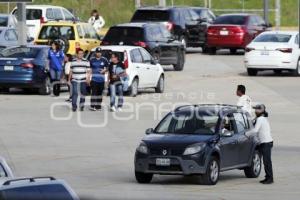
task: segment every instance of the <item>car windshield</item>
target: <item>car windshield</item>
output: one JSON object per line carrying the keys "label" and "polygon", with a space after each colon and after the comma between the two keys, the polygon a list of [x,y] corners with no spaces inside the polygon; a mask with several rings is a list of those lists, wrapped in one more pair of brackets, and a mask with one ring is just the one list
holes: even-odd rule
{"label": "car windshield", "polygon": [[0,57],[7,58],[36,58],[40,51],[40,49],[38,48],[22,47],[18,47],[16,48],[11,48],[3,49],[0,53]]}
{"label": "car windshield", "polygon": [[110,29],[103,40],[103,41],[114,42],[125,42],[144,41],[144,32],[142,28],[134,27],[112,27],[114,28],[110,28]]}
{"label": "car windshield", "polygon": [[136,11],[131,21],[169,21],[170,16],[168,11],[154,10],[139,10],[137,11]]}
{"label": "car windshield", "polygon": [[[42,10],[40,9],[26,9],[26,19],[29,20],[40,20],[42,17]],[[18,10],[15,10],[14,15],[17,16]]]}
{"label": "car windshield", "polygon": [[288,34],[263,34],[259,36],[253,41],[256,42],[267,42],[284,43],[288,43],[290,40],[292,36]]}
{"label": "car windshield", "polygon": [[186,134],[207,135],[211,135],[215,134],[216,130],[216,126],[219,118],[217,115],[207,112],[198,112],[200,113],[196,116],[190,113],[185,113],[177,114],[171,113],[166,116],[160,123],[155,130],[155,133],[162,134],[166,133],[179,134]]}
{"label": "car windshield", "polygon": [[8,17],[0,16],[0,26],[3,27],[7,27],[8,25]]}
{"label": "car windshield", "polygon": [[[103,54],[101,55],[109,60],[110,60],[112,52],[113,54],[117,54],[120,60],[120,61],[124,61],[124,52],[120,52],[108,50],[106,49],[102,49],[101,53]],[[88,59],[90,60],[91,59],[96,57],[96,52],[91,52]]]}
{"label": "car windshield", "polygon": [[246,22],[247,17],[246,16],[230,15],[224,15],[226,16],[221,16],[216,19],[214,23],[215,24],[222,24],[239,25],[244,25]]}
{"label": "car windshield", "polygon": [[44,39],[50,40],[48,39],[52,40],[62,38],[64,38],[68,40],[75,40],[75,36],[74,29],[72,26],[52,26],[48,25],[50,26],[43,26],[40,32],[38,39],[39,39],[46,40]]}

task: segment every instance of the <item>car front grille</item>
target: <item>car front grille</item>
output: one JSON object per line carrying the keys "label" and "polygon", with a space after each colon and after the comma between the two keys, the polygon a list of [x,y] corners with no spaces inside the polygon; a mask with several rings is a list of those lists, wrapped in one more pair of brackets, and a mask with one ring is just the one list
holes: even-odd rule
{"label": "car front grille", "polygon": [[[184,151],[184,149],[177,149],[173,148],[175,149],[165,148],[167,149],[161,148],[151,148],[150,150],[150,154],[155,156],[182,156],[182,155]],[[165,155],[163,153],[164,150],[168,151],[167,152],[167,154]]]}
{"label": "car front grille", "polygon": [[164,166],[158,166],[154,164],[149,164],[149,170],[152,171],[160,171],[165,172],[163,171],[168,172],[172,171],[175,172],[181,172],[182,170],[180,165],[176,165]]}

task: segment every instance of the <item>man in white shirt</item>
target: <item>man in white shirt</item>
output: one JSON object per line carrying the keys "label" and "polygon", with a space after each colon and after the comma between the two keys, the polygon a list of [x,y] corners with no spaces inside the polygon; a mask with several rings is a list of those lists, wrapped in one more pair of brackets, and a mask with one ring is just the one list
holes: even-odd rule
{"label": "man in white shirt", "polygon": [[238,84],[237,89],[236,93],[238,97],[239,95],[238,103],[237,101],[237,106],[240,106],[242,109],[243,110],[247,112],[252,116],[252,101],[250,97],[245,94],[246,92],[246,87],[243,85],[239,85]]}
{"label": "man in white shirt", "polygon": [[266,175],[264,180],[260,181],[260,183],[265,184],[271,184],[274,182],[273,177],[272,161],[271,157],[271,153],[273,145],[273,140],[271,134],[271,130],[269,122],[267,118],[268,116],[265,105],[261,104],[254,106],[256,117],[256,119],[255,126],[252,132],[253,132],[257,133],[260,144],[260,151],[262,155]]}
{"label": "man in white shirt", "polygon": [[105,25],[105,21],[103,17],[99,14],[97,10],[93,10],[91,14],[91,16],[88,21],[88,23],[92,25],[95,29],[98,34],[100,34],[101,30],[104,26]]}

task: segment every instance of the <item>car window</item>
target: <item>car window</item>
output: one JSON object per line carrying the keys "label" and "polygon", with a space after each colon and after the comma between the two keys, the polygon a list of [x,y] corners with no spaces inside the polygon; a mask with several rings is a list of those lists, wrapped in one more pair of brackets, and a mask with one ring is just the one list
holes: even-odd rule
{"label": "car window", "polygon": [[113,42],[116,43],[123,42],[130,43],[138,41],[144,41],[144,31],[142,28],[128,27],[111,27],[108,32],[104,38],[103,41]]}
{"label": "car window", "polygon": [[212,20],[210,21],[214,21],[216,18],[216,17],[209,9],[208,11],[208,18]]}
{"label": "car window", "polygon": [[6,177],[7,177],[7,174],[3,166],[2,165],[1,163],[0,165],[0,178],[3,177],[1,178]]}
{"label": "car window", "polygon": [[63,20],[64,19],[62,14],[61,9],[55,8],[54,10],[53,8],[53,13],[55,17],[56,20]]}
{"label": "car window", "polygon": [[255,16],[250,16],[249,21],[249,25],[253,26],[257,26],[258,24],[258,22]]}
{"label": "car window", "polygon": [[170,17],[169,13],[168,11],[158,10],[137,10],[134,15],[131,21],[169,21]]}
{"label": "car window", "polygon": [[79,38],[82,39],[84,38],[84,35],[82,29],[80,25],[78,25],[76,26]]}
{"label": "car window", "polygon": [[256,18],[257,24],[261,26],[261,25],[265,25],[266,24],[264,20],[261,16],[255,16]]}
{"label": "car window", "polygon": [[163,33],[161,31],[160,26],[150,26],[146,29],[147,39],[149,41],[162,41],[164,37]]}
{"label": "car window", "polygon": [[255,42],[269,42],[284,43],[288,43],[290,40],[292,36],[293,35],[287,34],[261,34],[263,35],[259,35],[254,41]]}
{"label": "car window", "polygon": [[26,9],[26,19],[29,20],[40,20],[42,17],[42,10],[40,9]]}
{"label": "car window", "polygon": [[172,10],[171,14],[172,12],[171,17],[172,15],[172,21],[175,22],[179,22],[180,20],[180,12],[177,10]]}
{"label": "car window", "polygon": [[46,15],[47,19],[51,19],[49,20],[55,19],[53,12],[53,9],[52,8],[48,8],[46,11]]}
{"label": "car window", "polygon": [[228,115],[224,117],[222,121],[221,126],[220,128],[222,133],[226,131],[228,131],[234,133],[233,118],[231,115]]}
{"label": "car window", "polygon": [[172,37],[171,33],[170,32],[166,27],[167,26],[161,25],[160,27],[162,35],[163,35],[164,39],[167,39]]}
{"label": "car window", "polygon": [[192,19],[192,18],[189,12],[187,11],[189,10],[184,10],[183,15],[184,15],[184,19],[187,21],[191,21]]}
{"label": "car window", "polygon": [[15,58],[36,58],[39,54],[41,51],[41,49],[39,48],[21,47],[18,47],[14,48],[8,48],[1,51],[0,56],[0,57]]}
{"label": "car window", "polygon": [[245,24],[247,20],[247,16],[231,15],[224,15],[219,17],[215,20],[214,24],[226,24],[239,25],[243,25]]}
{"label": "car window", "polygon": [[14,199],[23,200],[41,199],[42,199],[42,197],[38,187],[32,186],[27,186],[23,187],[18,187],[10,189],[9,189],[2,191],[2,196],[6,198],[4,199],[10,200],[8,199],[16,200]]}
{"label": "car window", "polygon": [[72,196],[70,194],[66,188],[63,185],[59,184],[53,184],[49,185],[45,185],[39,186],[39,190],[40,190],[42,197],[43,195],[43,200],[73,200]]}
{"label": "car window", "polygon": [[295,38],[295,44],[299,45],[299,34],[297,34],[297,36]]}
{"label": "car window", "polygon": [[146,63],[150,63],[151,61],[151,57],[149,53],[145,50],[141,48],[139,49],[141,53],[143,58],[143,62]]}
{"label": "car window", "polygon": [[245,123],[246,126],[245,127],[246,129],[250,129],[250,126],[251,118],[250,118],[245,114],[243,114],[243,116]]}
{"label": "car window", "polygon": [[243,132],[247,129],[248,129],[243,116],[241,113],[235,113],[233,114],[235,121],[238,134],[239,133]]}
{"label": "car window", "polygon": [[199,19],[199,15],[194,11],[193,10],[189,10],[190,15],[192,20],[195,21]]}
{"label": "car window", "polygon": [[140,49],[133,49],[130,53],[131,59],[133,63],[142,63],[143,61],[143,59],[141,54],[139,50]]}
{"label": "car window", "polygon": [[64,15],[66,20],[73,20],[74,17],[73,16],[68,10],[64,9],[62,9]]}
{"label": "car window", "polygon": [[0,26],[3,27],[7,27],[8,25],[8,17],[1,16],[0,19]]}
{"label": "car window", "polygon": [[47,26],[43,26],[40,32],[38,39],[43,39],[41,40],[49,39],[54,40],[60,38],[65,38],[68,40],[75,40],[74,26],[54,26],[48,25],[50,26],[45,25]]}
{"label": "car window", "polygon": [[92,25],[88,24],[86,24],[86,28],[89,33],[90,37],[90,39],[98,39],[98,36],[96,31]]}
{"label": "car window", "polygon": [[17,33],[16,34],[15,30],[11,30],[13,29],[9,30],[6,31],[4,36],[5,40],[10,41],[17,41],[18,40]]}

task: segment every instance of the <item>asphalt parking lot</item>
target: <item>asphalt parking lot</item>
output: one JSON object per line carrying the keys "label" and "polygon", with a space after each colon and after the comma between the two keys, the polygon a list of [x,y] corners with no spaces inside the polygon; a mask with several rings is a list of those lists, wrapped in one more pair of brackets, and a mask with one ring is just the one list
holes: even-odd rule
{"label": "asphalt parking lot", "polygon": [[[13,167],[17,175],[28,176],[50,175],[67,180],[80,196],[99,199],[231,199],[262,199],[267,200],[284,199],[298,199],[300,195],[299,187],[300,181],[300,134],[299,130],[300,96],[300,79],[296,77],[291,77],[287,74],[278,77],[271,72],[265,72],[256,77],[248,77],[243,66],[243,55],[230,55],[225,51],[215,56],[203,55],[196,50],[191,50],[188,55],[184,71],[176,73],[166,66],[166,93],[158,95],[148,89],[136,98],[126,97],[127,106],[122,113],[113,114],[108,112],[108,107],[101,112],[92,112],[87,110],[81,113],[71,113],[69,104],[64,101],[67,97],[67,92],[59,97],[42,96],[15,91],[9,94],[0,94],[0,101],[1,119],[0,150],[1,154]],[[159,116],[165,113],[175,105],[187,103],[222,103],[235,104],[237,100],[235,94],[236,84],[245,84],[253,101],[265,103],[270,114],[270,119],[275,145],[273,153],[275,184],[271,185],[262,185],[257,182],[264,177],[262,172],[260,179],[246,179],[242,171],[238,170],[222,173],[217,186],[204,186],[197,183],[197,177],[165,176],[156,176],[151,184],[145,185],[137,184],[134,177],[133,161],[135,149],[143,135],[146,128],[154,127],[159,120]],[[108,103],[107,97],[104,103]]]}

